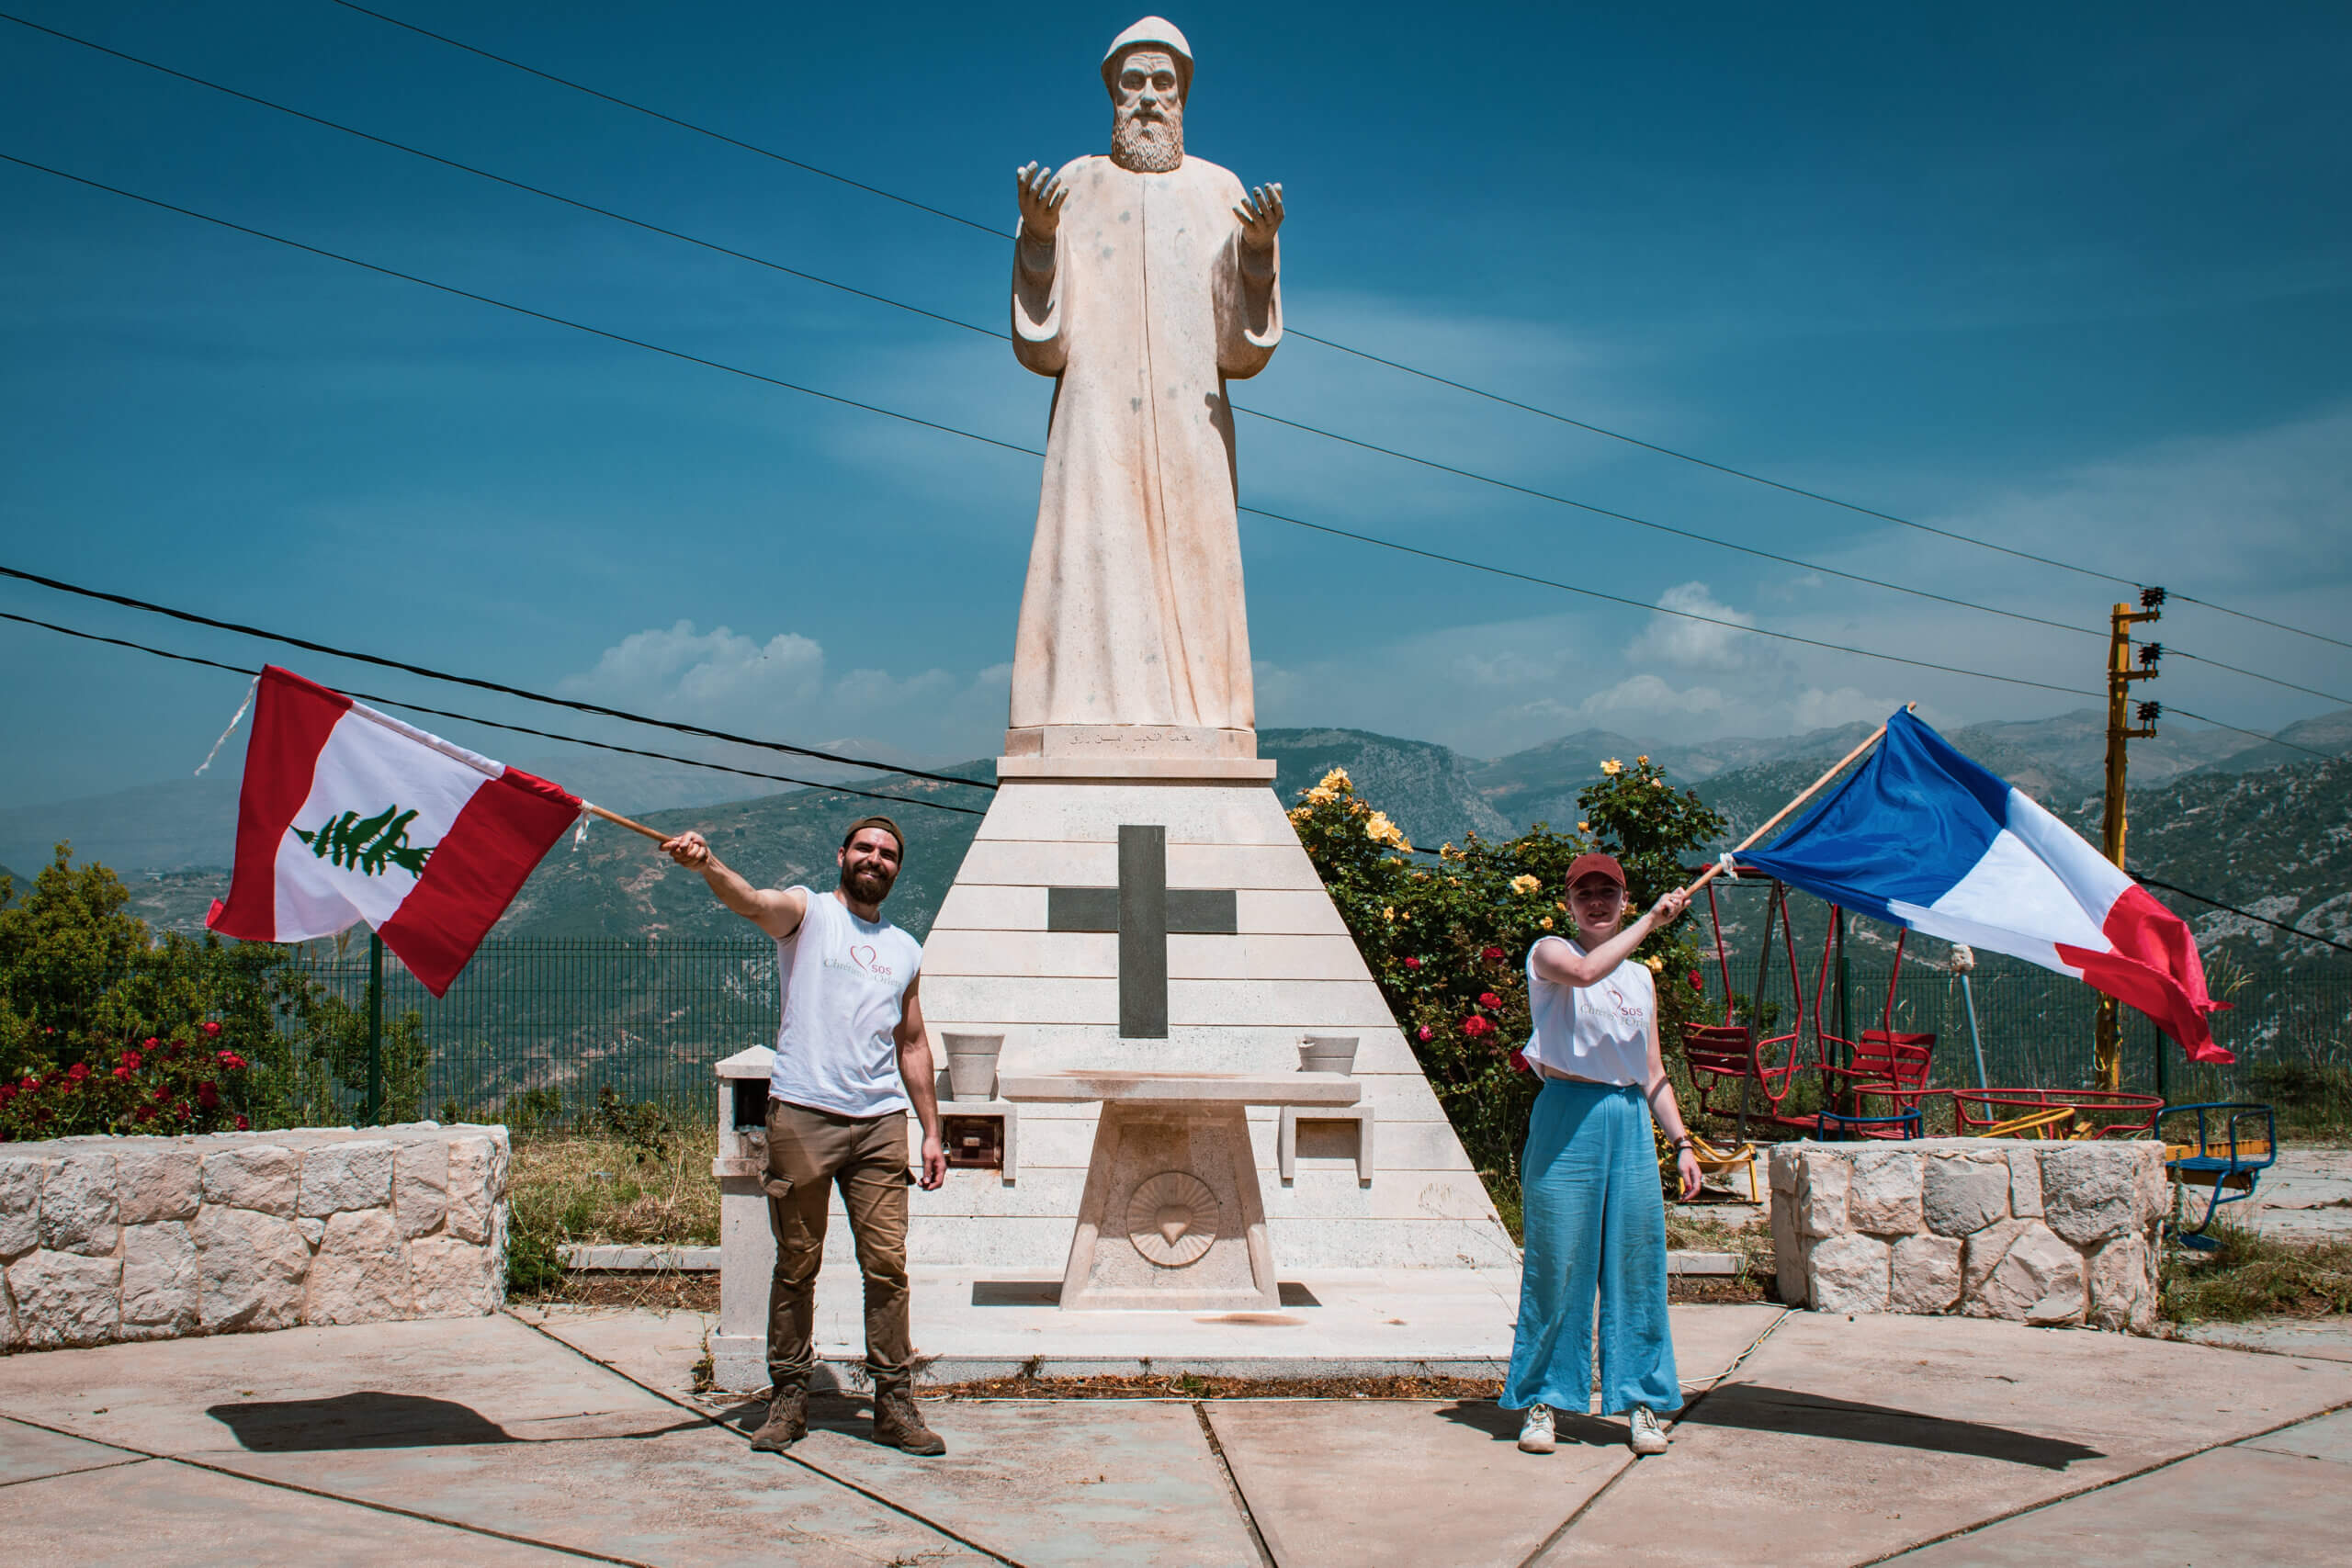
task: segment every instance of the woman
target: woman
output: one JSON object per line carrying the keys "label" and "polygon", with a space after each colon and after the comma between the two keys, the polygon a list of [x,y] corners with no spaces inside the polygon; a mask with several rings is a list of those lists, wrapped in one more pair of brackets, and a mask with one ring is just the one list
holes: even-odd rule
{"label": "woman", "polygon": [[1645,964],[1626,962],[1640,941],[1682,914],[1689,896],[1675,889],[1631,925],[1624,924],[1626,879],[1614,857],[1590,852],[1568,868],[1568,901],[1577,940],[1546,935],[1528,953],[1527,971],[1534,1033],[1523,1055],[1544,1081],[1532,1111],[1521,1168],[1525,1246],[1520,1312],[1502,1405],[1526,1411],[1519,1448],[1538,1454],[1555,1450],[1555,1410],[1586,1412],[1590,1393],[1595,1298],[1599,1299],[1601,1412],[1629,1412],[1628,1444],[1636,1454],[1664,1453],[1668,1444],[1657,1415],[1679,1410],[1682,1398],[1668,1331],[1664,1213],[1652,1134],[1652,1115],[1674,1140],[1683,1197],[1696,1196],[1701,1172],[1661,1060],[1653,976]]}

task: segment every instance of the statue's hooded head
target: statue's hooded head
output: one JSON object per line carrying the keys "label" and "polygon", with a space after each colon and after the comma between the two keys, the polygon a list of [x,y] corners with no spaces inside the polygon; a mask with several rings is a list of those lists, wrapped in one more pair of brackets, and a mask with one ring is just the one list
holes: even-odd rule
{"label": "statue's hooded head", "polygon": [[1119,167],[1137,172],[1170,172],[1179,167],[1183,158],[1182,115],[1193,70],[1193,55],[1182,32],[1163,18],[1149,16],[1127,28],[1113,41],[1101,69],[1114,104],[1114,115],[1111,157]]}

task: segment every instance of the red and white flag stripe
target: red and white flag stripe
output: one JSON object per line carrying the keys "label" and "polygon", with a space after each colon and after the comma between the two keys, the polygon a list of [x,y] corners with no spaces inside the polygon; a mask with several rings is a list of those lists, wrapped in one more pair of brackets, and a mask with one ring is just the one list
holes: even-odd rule
{"label": "red and white flag stripe", "polygon": [[294,942],[335,934],[364,919],[435,997],[444,994],[548,849],[578,818],[582,802],[550,783],[475,754],[274,665],[261,674],[242,790],[235,861],[229,897],[212,904],[208,927],[241,940]]}

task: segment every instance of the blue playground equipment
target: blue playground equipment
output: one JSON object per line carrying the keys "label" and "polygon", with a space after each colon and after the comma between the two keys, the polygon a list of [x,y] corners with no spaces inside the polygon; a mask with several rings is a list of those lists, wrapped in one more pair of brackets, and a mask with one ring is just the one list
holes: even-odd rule
{"label": "blue playground equipment", "polygon": [[[2193,1142],[2165,1144],[2166,1168],[2177,1188],[2206,1187],[2211,1190],[2201,1218],[2194,1227],[2183,1227],[2177,1216],[2172,1223],[2172,1235],[2182,1247],[2199,1251],[2216,1250],[2220,1242],[2207,1233],[2221,1205],[2251,1198],[2256,1189],[2259,1172],[2275,1162],[2277,1148],[2274,1112],[2270,1105],[2245,1102],[2213,1102],[2168,1107],[2161,1119],[2196,1113],[2196,1134]],[[2213,1125],[2226,1118],[2226,1132],[2216,1137]],[[2186,1205],[2192,1213],[2197,1205],[2192,1195]]]}

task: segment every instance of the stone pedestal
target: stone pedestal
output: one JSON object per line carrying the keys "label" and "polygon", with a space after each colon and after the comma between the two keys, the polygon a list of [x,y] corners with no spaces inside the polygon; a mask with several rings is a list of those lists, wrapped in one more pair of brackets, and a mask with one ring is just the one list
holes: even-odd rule
{"label": "stone pedestal", "polygon": [[1275,1310],[1281,1302],[1244,1108],[1251,1104],[1348,1106],[1360,1096],[1361,1087],[1340,1075],[1315,1073],[1268,1076],[1077,1072],[1007,1077],[1001,1090],[1012,1101],[1096,1101],[1102,1105],[1059,1299],[1062,1309]]}
{"label": "stone pedestal", "polygon": [[1961,1314],[2052,1326],[2077,1325],[2145,1333],[2155,1327],[2161,1227],[2169,1199],[2161,1144],[2146,1140],[2083,1142],[1940,1138],[1882,1144],[1784,1143],[1770,1156],[1771,1214],[1781,1300],[1790,1304],[1843,1313]]}

